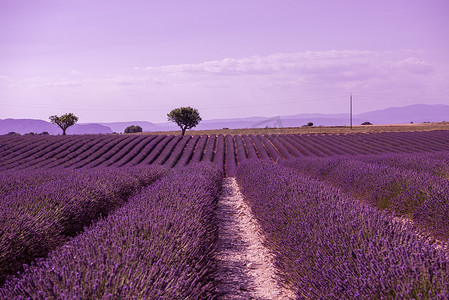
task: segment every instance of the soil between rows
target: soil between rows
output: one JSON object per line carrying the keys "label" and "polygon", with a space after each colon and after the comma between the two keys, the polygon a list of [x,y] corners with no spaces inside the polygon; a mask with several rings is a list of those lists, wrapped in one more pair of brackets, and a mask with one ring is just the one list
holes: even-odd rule
{"label": "soil between rows", "polygon": [[224,178],[222,193],[218,203],[217,213],[219,228],[219,234],[216,259],[218,263],[217,281],[220,299],[295,299],[294,292],[281,286],[272,262],[273,258],[269,251],[263,244],[263,238],[259,226],[248,205],[244,202],[234,177]]}

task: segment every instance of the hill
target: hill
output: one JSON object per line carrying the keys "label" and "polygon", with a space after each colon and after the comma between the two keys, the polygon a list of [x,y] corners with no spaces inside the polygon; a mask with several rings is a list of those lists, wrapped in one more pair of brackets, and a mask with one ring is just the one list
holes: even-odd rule
{"label": "hill", "polygon": [[[268,128],[301,127],[311,122],[316,126],[345,126],[349,125],[349,114],[328,114],[310,113],[308,114],[299,114],[286,116],[236,118],[203,120],[194,130],[238,129],[257,128]],[[420,104],[401,107],[395,107],[358,114],[353,115],[353,125],[359,125],[366,121],[375,124],[404,124],[428,122],[440,122],[449,120],[449,105],[431,105]],[[129,126],[136,125],[141,126],[144,132],[154,132],[175,131],[179,130],[178,126],[172,122],[154,123],[146,121],[130,121],[128,122],[118,122],[83,124],[77,124],[67,130],[67,134],[87,134],[110,133],[114,132],[121,133]],[[0,134],[6,134],[9,132],[16,132],[22,134],[31,132],[40,133],[45,131],[51,134],[60,134],[61,130],[55,125],[42,120],[18,119],[6,119],[0,121]]]}
{"label": "hill", "polygon": [[402,107],[393,107],[382,110],[374,111],[356,115],[357,118],[369,121],[374,124],[394,124],[411,123],[436,122],[449,121],[449,105],[430,105],[418,104]]}
{"label": "hill", "polygon": [[[46,132],[53,135],[61,134],[62,130],[56,125],[42,120],[28,119],[5,119],[0,121],[0,134],[6,134],[10,132],[14,132],[22,134],[30,133],[31,132],[39,134],[39,133]],[[67,129],[67,134],[91,134],[108,133],[112,133],[112,129],[106,126],[93,123],[95,124],[77,124]]]}

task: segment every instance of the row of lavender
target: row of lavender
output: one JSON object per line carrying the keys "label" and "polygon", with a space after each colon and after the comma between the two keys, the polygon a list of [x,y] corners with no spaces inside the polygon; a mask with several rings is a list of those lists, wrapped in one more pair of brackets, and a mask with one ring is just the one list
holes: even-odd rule
{"label": "row of lavender", "polygon": [[141,166],[134,168],[107,168],[83,170],[55,170],[7,171],[0,174],[0,284],[4,282],[7,276],[15,273],[21,269],[24,263],[28,263],[39,257],[44,257],[52,250],[66,242],[69,238],[76,235],[83,230],[83,227],[89,225],[101,215],[105,216],[126,202],[131,195],[137,192],[143,187],[149,185],[166,174],[169,169],[159,166]]}
{"label": "row of lavender", "polygon": [[326,135],[228,135],[194,136],[114,135],[54,136],[0,136],[0,170],[33,168],[38,169],[47,168],[88,168],[100,166],[132,166],[140,164],[160,164],[170,167],[181,167],[187,164],[202,161],[212,161],[223,167],[230,176],[234,174],[237,165],[245,159],[266,158],[276,162],[297,157],[317,156],[322,157],[340,155],[369,154],[400,152],[418,152],[447,149],[449,141],[449,132],[442,131],[432,132],[405,132],[370,134]]}
{"label": "row of lavender", "polygon": [[449,259],[446,252],[429,243],[422,232],[387,213],[352,198],[338,189],[307,176],[303,173],[285,166],[262,161],[249,161],[240,165],[237,174],[237,180],[247,201],[265,233],[267,238],[266,244],[275,253],[275,264],[281,271],[286,282],[295,287],[298,299],[449,299]]}
{"label": "row of lavender", "polygon": [[115,212],[104,218],[64,245],[51,253],[47,259],[41,259],[35,264],[26,267],[23,273],[7,281],[0,291],[0,296],[9,299],[47,298],[62,299],[204,299],[217,297],[213,279],[215,265],[213,254],[217,237],[217,230],[214,211],[222,180],[223,174],[213,163],[201,163],[177,170],[173,170],[163,178],[131,198],[129,202]]}
{"label": "row of lavender", "polygon": [[449,152],[445,151],[413,154],[396,154],[369,156],[343,156],[327,158],[312,158],[292,160],[283,164],[289,167],[298,170],[320,180],[324,180],[330,184],[339,187],[354,197],[363,200],[380,209],[385,209],[400,217],[404,216],[412,220],[416,224],[439,239],[445,240],[449,239]]}
{"label": "row of lavender", "polygon": [[411,170],[414,171],[428,173],[434,176],[449,179],[449,148],[445,151],[437,151],[422,153],[400,153],[392,154],[374,155],[360,156],[354,157],[360,160],[371,163],[387,165],[392,167]]}

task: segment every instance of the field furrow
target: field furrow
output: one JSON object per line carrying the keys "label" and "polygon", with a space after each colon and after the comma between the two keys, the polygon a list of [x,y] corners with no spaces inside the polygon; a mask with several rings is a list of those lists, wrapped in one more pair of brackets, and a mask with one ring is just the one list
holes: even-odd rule
{"label": "field furrow", "polygon": [[207,161],[214,162],[222,167],[229,175],[233,173],[238,164],[247,159],[270,159],[275,162],[302,157],[328,157],[344,155],[364,155],[390,153],[414,153],[449,150],[449,134],[445,131],[435,131],[433,132],[391,132],[370,134],[310,135],[289,134],[285,135],[220,135],[184,137],[169,135],[147,136],[137,135],[121,136],[117,135],[57,136],[1,137],[0,142],[5,148],[4,154],[0,159],[0,170],[55,168],[79,168],[135,166],[141,164],[163,164],[173,167],[179,163],[185,165],[191,162]]}
{"label": "field furrow", "polygon": [[[197,148],[197,144],[200,140],[200,135],[195,135],[197,136],[194,136],[190,139],[188,139],[188,143],[185,145],[179,158],[175,163],[174,161],[173,167],[179,168],[182,167],[186,166],[190,161],[196,148]],[[198,150],[198,152],[202,153],[202,150]],[[197,163],[200,160],[196,160]]]}
{"label": "field furrow", "polygon": [[198,142],[197,143],[194,150],[193,151],[192,157],[190,158],[190,162],[193,163],[197,163],[201,161],[204,153],[207,146],[208,138],[210,138],[206,135],[202,135]]}

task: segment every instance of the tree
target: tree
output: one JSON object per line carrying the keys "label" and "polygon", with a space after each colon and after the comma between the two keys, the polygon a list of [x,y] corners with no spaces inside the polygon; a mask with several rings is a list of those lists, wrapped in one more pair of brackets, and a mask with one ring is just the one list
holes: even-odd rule
{"label": "tree", "polygon": [[309,122],[308,121],[307,126],[312,127],[314,125],[313,122]]}
{"label": "tree", "polygon": [[142,128],[140,126],[130,125],[132,126],[128,126],[124,131],[124,133],[133,133],[142,132]]}
{"label": "tree", "polygon": [[372,125],[372,123],[367,121],[365,122],[364,122],[360,125]]}
{"label": "tree", "polygon": [[199,114],[198,110],[190,107],[181,107],[179,108],[174,109],[168,114],[167,114],[169,122],[170,121],[172,121],[176,123],[181,128],[183,137],[185,135],[185,131],[194,127],[202,120]]}
{"label": "tree", "polygon": [[51,122],[51,123],[56,124],[63,130],[63,135],[66,135],[66,131],[68,127],[72,126],[78,121],[78,117],[71,113],[67,113],[69,114],[62,115],[61,117],[55,116],[57,115],[51,116],[49,118]]}

